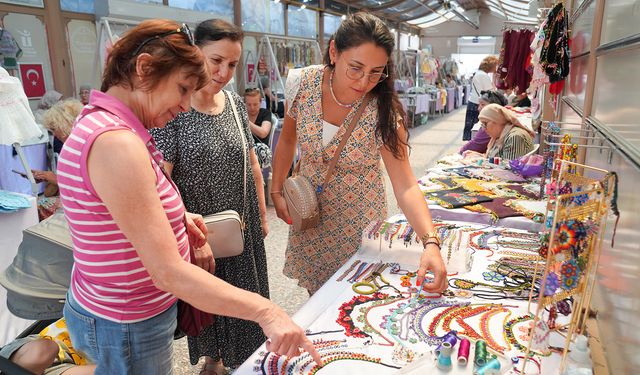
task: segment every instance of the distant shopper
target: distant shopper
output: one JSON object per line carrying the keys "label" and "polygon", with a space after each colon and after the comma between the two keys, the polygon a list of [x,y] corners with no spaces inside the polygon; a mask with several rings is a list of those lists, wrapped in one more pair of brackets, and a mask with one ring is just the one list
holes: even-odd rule
{"label": "distant shopper", "polygon": [[78,93],[80,100],[83,105],[87,105],[89,102],[90,93],[91,89],[92,89],[90,85],[82,85],[81,87],[80,85],[79,93]]}
{"label": "distant shopper", "polygon": [[478,120],[479,109],[478,108],[481,92],[487,90],[495,90],[495,86],[493,83],[489,73],[495,73],[498,65],[498,58],[494,56],[487,56],[482,61],[479,66],[471,81],[471,92],[468,101],[462,141],[467,141],[471,139],[471,131],[474,125]]}

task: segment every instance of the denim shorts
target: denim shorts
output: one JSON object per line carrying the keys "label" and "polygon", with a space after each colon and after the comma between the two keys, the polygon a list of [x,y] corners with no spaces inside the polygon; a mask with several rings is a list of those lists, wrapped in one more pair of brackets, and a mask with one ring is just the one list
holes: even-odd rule
{"label": "denim shorts", "polygon": [[163,313],[149,319],[135,323],[118,323],[94,315],[82,308],[73,298],[69,292],[64,309],[64,314],[72,343],[75,349],[85,355],[89,360],[97,365],[94,375],[135,374],[172,374],[173,339],[176,326],[177,308],[175,304]]}

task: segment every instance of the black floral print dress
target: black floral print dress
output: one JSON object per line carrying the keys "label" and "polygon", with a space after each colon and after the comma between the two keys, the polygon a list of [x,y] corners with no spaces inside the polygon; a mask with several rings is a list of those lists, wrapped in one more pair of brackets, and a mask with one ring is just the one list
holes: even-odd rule
{"label": "black floral print dress", "polygon": [[[174,164],[172,177],[178,187],[187,210],[204,216],[229,209],[236,210],[242,217],[243,207],[243,146],[228,97],[225,96],[224,111],[217,115],[210,115],[198,112],[194,109],[180,114],[164,128],[152,130],[152,134],[166,161]],[[215,275],[233,285],[269,298],[267,267],[256,188],[250,164],[248,153],[246,159],[247,196],[245,210],[244,252],[240,255],[216,260]],[[188,343],[191,363],[196,364],[201,356],[209,356],[215,359],[223,358],[224,365],[234,367],[241,365],[266,339],[257,323],[217,315],[214,325],[206,329],[197,337],[188,337]],[[239,113],[247,142],[247,150],[252,150],[254,141],[249,128],[246,109],[242,100],[237,94],[231,93]]]}

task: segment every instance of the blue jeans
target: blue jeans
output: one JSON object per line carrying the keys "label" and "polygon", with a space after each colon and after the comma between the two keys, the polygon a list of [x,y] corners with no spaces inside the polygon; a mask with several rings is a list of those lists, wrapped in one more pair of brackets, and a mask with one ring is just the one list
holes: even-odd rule
{"label": "blue jeans", "polygon": [[173,338],[177,323],[177,308],[175,304],[164,312],[152,318],[136,323],[118,323],[95,316],[79,306],[68,292],[64,313],[72,344],[80,352],[97,365],[95,375],[106,374],[110,375],[131,374],[172,374]]}
{"label": "blue jeans", "polygon": [[479,108],[478,104],[473,103],[468,101],[467,106],[463,136],[463,141],[471,140],[472,130],[473,126],[478,122]]}

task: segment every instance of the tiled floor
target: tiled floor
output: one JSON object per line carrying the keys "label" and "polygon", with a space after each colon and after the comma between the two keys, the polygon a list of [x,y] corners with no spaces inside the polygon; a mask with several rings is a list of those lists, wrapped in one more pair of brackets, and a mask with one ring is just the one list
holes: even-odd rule
{"label": "tiled floor", "polygon": [[[445,114],[429,120],[427,124],[410,130],[410,136],[411,152],[410,159],[414,173],[418,177],[422,176],[426,168],[433,165],[443,155],[456,152],[463,143],[461,139],[466,107],[462,107],[449,114]],[[289,314],[293,314],[308,298],[307,291],[299,287],[293,281],[282,274],[288,231],[288,227],[285,223],[278,219],[272,206],[269,206],[267,215],[270,228],[270,233],[265,242],[269,265],[269,274],[271,299],[286,310]],[[174,374],[198,374],[201,361],[198,366],[190,366],[186,338],[175,342],[174,351]],[[387,177],[386,181],[387,191],[387,201],[389,205],[389,215],[399,212],[390,182]]]}

